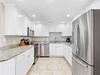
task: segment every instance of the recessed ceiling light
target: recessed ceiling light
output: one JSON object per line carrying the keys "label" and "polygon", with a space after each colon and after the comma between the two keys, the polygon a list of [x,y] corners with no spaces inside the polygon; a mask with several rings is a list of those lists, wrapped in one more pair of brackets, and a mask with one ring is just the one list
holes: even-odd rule
{"label": "recessed ceiling light", "polygon": [[67,17],[70,17],[70,14],[68,14]]}
{"label": "recessed ceiling light", "polygon": [[32,17],[37,17],[34,15],[32,15]]}

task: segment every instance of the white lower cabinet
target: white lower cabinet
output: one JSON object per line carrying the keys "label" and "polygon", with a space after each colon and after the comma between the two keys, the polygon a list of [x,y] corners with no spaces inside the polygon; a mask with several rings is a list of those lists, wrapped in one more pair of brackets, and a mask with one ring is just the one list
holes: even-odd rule
{"label": "white lower cabinet", "polygon": [[28,70],[28,56],[26,56],[20,60],[16,65],[16,75],[26,75],[26,74]]}
{"label": "white lower cabinet", "polygon": [[0,62],[0,75],[15,75],[15,58],[12,58],[12,59],[2,62]]}
{"label": "white lower cabinet", "polygon": [[63,53],[62,48],[62,44],[50,44],[50,56],[62,56],[62,51]]}
{"label": "white lower cabinet", "polygon": [[[16,57],[16,62],[17,60],[16,65],[16,75],[26,75],[29,70],[34,62],[34,48],[32,48],[22,54],[20,54],[20,55]],[[18,60],[20,61],[17,61]]]}
{"label": "white lower cabinet", "polygon": [[49,49],[50,47],[50,56],[64,56],[67,61],[68,61],[71,66],[72,64],[72,48],[69,46],[62,44],[50,44]]}
{"label": "white lower cabinet", "polygon": [[71,66],[72,64],[72,48],[66,45],[63,45],[63,54],[66,60],[68,61]]}
{"label": "white lower cabinet", "polygon": [[34,47],[32,47],[32,48],[17,56],[6,61],[0,62],[0,75],[26,75],[29,70],[33,64],[34,62]]}
{"label": "white lower cabinet", "polygon": [[50,47],[49,51],[50,49],[50,56],[56,56],[56,47],[54,45],[50,44],[49,49]]}
{"label": "white lower cabinet", "polygon": [[31,51],[33,52],[30,52],[28,56],[28,70],[29,70],[34,62],[34,51],[33,53],[34,50]]}

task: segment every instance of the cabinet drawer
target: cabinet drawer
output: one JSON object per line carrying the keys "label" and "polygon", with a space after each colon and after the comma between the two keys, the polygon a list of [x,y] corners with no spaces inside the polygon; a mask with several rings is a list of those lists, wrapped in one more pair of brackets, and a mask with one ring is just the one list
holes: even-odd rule
{"label": "cabinet drawer", "polygon": [[26,56],[32,51],[30,50],[26,51],[25,52],[21,54],[16,57],[16,63]]}

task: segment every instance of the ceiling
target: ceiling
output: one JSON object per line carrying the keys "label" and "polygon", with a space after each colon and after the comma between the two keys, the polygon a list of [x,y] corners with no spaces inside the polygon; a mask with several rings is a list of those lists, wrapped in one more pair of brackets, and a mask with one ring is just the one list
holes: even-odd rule
{"label": "ceiling", "polygon": [[[50,22],[61,23],[62,21],[66,22],[72,19],[76,14],[78,12],[85,6],[86,6],[92,3],[94,0],[2,0],[5,2],[12,3],[16,3],[18,7],[19,6],[34,22],[38,22],[38,21],[42,23],[46,23]],[[32,17],[33,13],[36,17]],[[71,17],[67,17],[68,13],[70,16]]]}

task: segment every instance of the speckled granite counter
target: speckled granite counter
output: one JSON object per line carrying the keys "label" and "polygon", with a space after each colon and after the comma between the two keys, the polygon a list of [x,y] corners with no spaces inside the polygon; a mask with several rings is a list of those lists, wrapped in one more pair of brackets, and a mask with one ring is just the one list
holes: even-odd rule
{"label": "speckled granite counter", "polygon": [[35,46],[33,45],[27,45],[25,46],[19,46],[14,48],[2,50],[0,50],[0,62],[6,61],[24,52],[33,47]]}
{"label": "speckled granite counter", "polygon": [[[72,44],[71,43],[63,42],[56,42],[52,41],[47,43],[51,44],[49,43],[56,44],[64,44],[69,46],[72,47]],[[35,41],[31,42],[34,44],[38,44],[36,43],[40,44],[42,43],[46,43],[48,42],[44,42],[38,41],[37,42]]]}
{"label": "speckled granite counter", "polygon": [[50,42],[48,43],[57,44],[64,44],[69,46],[72,47],[72,44],[71,43],[61,42]]}

